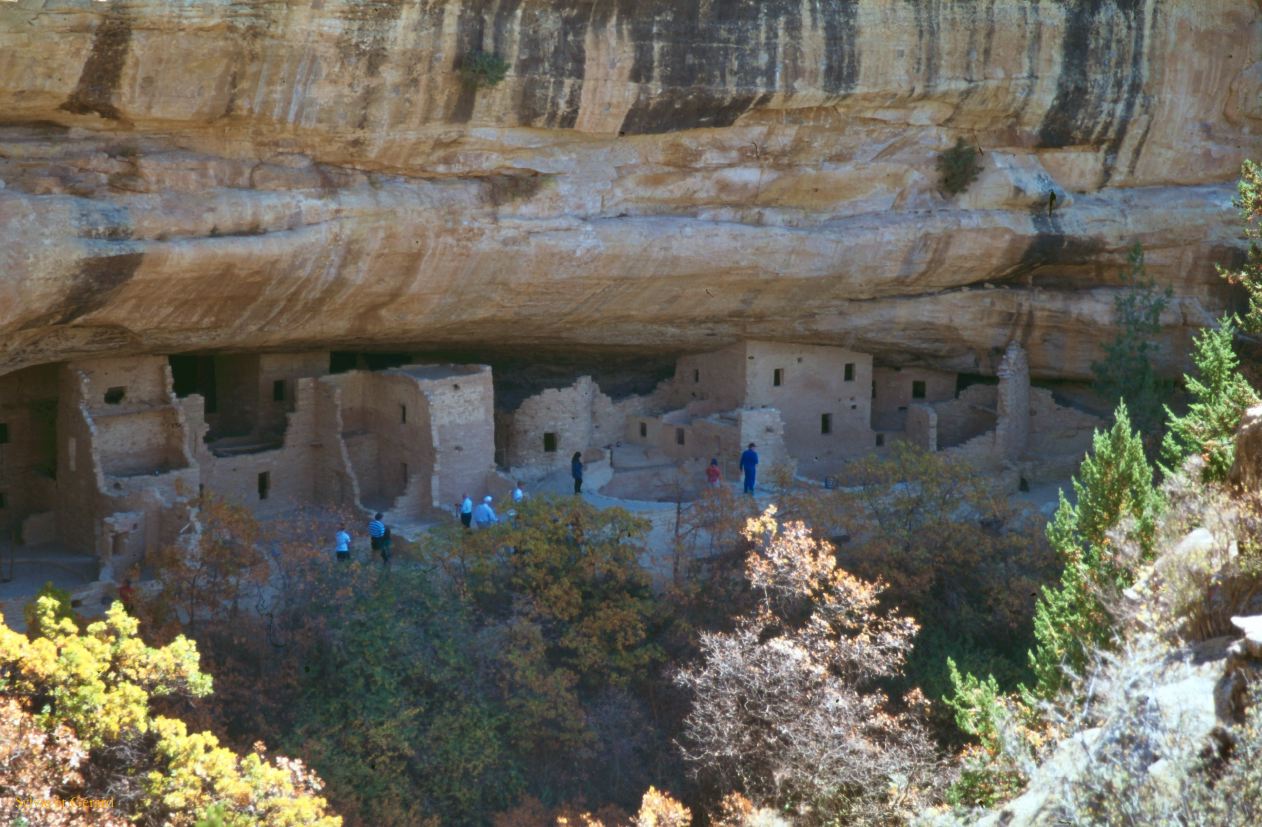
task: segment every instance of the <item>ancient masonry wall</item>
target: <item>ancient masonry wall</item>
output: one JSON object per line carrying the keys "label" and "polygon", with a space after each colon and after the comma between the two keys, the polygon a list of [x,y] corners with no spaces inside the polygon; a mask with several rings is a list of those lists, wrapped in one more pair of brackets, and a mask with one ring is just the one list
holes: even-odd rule
{"label": "ancient masonry wall", "polygon": [[200,483],[204,490],[228,501],[247,506],[256,516],[269,517],[309,504],[349,505],[354,502],[352,493],[344,487],[328,486],[329,467],[340,459],[340,436],[336,421],[328,419],[328,410],[316,403],[321,390],[314,379],[300,379],[294,385],[294,412],[289,414],[283,444],[276,449],[218,455],[203,441],[209,425],[205,422],[203,398],[196,394],[181,400],[188,426],[188,442],[199,469]]}
{"label": "ancient masonry wall", "polygon": [[874,367],[873,373],[871,410],[873,429],[884,431],[897,431],[909,426],[906,421],[911,406],[915,404],[929,404],[953,399],[956,394],[957,374],[921,368]]}
{"label": "ancient masonry wall", "polygon": [[426,509],[439,508],[457,502],[462,494],[486,489],[489,477],[494,473],[494,394],[491,369],[487,366],[447,366],[397,369],[415,380],[425,401],[430,425],[430,444],[433,449],[433,464],[428,496],[411,501],[419,504],[423,502]]}
{"label": "ancient masonry wall", "polygon": [[677,360],[674,377],[669,383],[666,406],[671,409],[690,407],[696,414],[701,415],[745,407],[747,347],[745,343],[737,343],[714,352],[682,356]]}
{"label": "ancient masonry wall", "polygon": [[871,416],[872,359],[869,355],[834,347],[752,342],[746,344],[744,408],[775,407],[783,418],[786,449],[808,470],[813,466],[827,467],[830,461],[859,457],[870,452],[874,446]]}
{"label": "ancient masonry wall", "polygon": [[932,406],[937,415],[937,446],[942,449],[958,446],[995,428],[997,413],[997,386],[977,384],[967,387],[956,399],[937,403]]}
{"label": "ancient masonry wall", "polygon": [[62,541],[72,547],[94,550],[101,562],[103,579],[134,566],[162,546],[175,543],[190,521],[190,499],[196,492],[199,473],[186,447],[187,422],[172,392],[171,372],[162,356],[71,362],[62,368],[58,433],[66,448],[58,457],[58,530]]}
{"label": "ancient masonry wall", "polygon": [[1004,460],[1014,461],[1024,455],[1029,442],[1030,430],[1030,380],[1028,362],[1025,351],[1015,342],[1009,345],[996,371],[999,378],[997,402],[996,448]]}

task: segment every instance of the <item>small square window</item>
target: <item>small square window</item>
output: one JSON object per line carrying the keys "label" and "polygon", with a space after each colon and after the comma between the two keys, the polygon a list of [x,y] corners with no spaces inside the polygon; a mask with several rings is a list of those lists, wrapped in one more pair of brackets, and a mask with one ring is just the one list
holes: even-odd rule
{"label": "small square window", "polygon": [[854,381],[855,375],[855,363],[846,363],[844,366],[844,381],[849,382]]}
{"label": "small square window", "polygon": [[9,429],[7,423],[0,423],[0,444],[6,444],[10,442]]}
{"label": "small square window", "polygon": [[400,404],[400,421],[403,425],[407,423],[407,405]]}
{"label": "small square window", "polygon": [[777,367],[773,372],[773,386],[780,387],[783,383],[783,369]]}
{"label": "small square window", "polygon": [[875,443],[878,448],[884,446],[884,439],[885,435],[882,433],[878,433],[875,437]]}
{"label": "small square window", "polygon": [[275,380],[272,387],[273,401],[282,402],[286,400],[286,384],[284,380]]}
{"label": "small square window", "polygon": [[258,499],[263,500],[268,499],[270,492],[270,472],[260,472],[257,477],[257,487]]}
{"label": "small square window", "polygon": [[676,442],[679,446],[685,445],[685,428],[676,428]]}
{"label": "small square window", "polygon": [[556,452],[558,449],[557,433],[547,432],[543,436],[543,447],[545,452]]}
{"label": "small square window", "polygon": [[831,413],[825,413],[821,415],[821,433],[826,435],[831,433]]}
{"label": "small square window", "polygon": [[641,437],[647,437],[647,422],[639,422],[639,433]]}
{"label": "small square window", "polygon": [[912,383],[912,399],[924,399],[926,396],[926,383],[922,380],[914,380]]}
{"label": "small square window", "polygon": [[877,396],[877,384],[875,380],[872,383],[872,397],[874,400]]}
{"label": "small square window", "polygon": [[700,374],[699,369],[694,369],[693,374],[694,379],[694,383],[700,383]]}
{"label": "small square window", "polygon": [[126,395],[126,387],[111,387],[104,393],[104,403],[114,405],[120,404],[124,399]]}

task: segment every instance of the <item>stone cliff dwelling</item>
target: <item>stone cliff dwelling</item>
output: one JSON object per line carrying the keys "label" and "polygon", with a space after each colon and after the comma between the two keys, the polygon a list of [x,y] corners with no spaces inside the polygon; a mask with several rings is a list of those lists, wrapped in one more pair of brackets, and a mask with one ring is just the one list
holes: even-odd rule
{"label": "stone cliff dwelling", "polygon": [[955,374],[918,368],[875,367],[869,355],[838,347],[749,341],[677,359],[674,374],[649,393],[611,399],[590,376],[528,396],[513,411],[495,410],[492,368],[483,365],[413,364],[407,355],[359,357],[325,352],[148,356],[85,360],[31,368],[0,377],[0,532],[29,547],[51,543],[96,557],[105,580],[194,529],[196,496],[204,491],[246,506],[265,519],[308,506],[383,511],[394,525],[421,527],[452,508],[462,494],[505,493],[514,478],[544,485],[550,477],[567,477],[572,453],[583,453],[594,488],[617,497],[648,500],[692,495],[709,458],[718,458],[727,480],[738,478],[737,457],[748,442],[757,443],[764,469],[778,468],[817,482],[842,471],[847,463],[905,440],[932,451],[946,451],[1015,479],[1055,478],[1079,459],[1098,419],[1057,404],[1048,390],[1031,387],[1024,350],[1012,344],[997,367],[998,381],[964,385]]}

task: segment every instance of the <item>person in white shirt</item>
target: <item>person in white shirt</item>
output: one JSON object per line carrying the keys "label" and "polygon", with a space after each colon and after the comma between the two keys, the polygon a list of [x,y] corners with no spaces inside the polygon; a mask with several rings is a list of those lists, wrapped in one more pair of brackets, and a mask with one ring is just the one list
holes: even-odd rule
{"label": "person in white shirt", "polygon": [[499,520],[491,505],[492,499],[492,495],[487,495],[473,512],[473,523],[479,528],[485,528],[497,523]]}
{"label": "person in white shirt", "polygon": [[512,498],[515,505],[520,504],[524,499],[524,492],[519,481],[515,485],[515,487],[512,493]]}
{"label": "person in white shirt", "polygon": [[472,500],[466,493],[462,495],[462,500],[460,512],[460,519],[465,528],[470,528],[474,509],[474,505]]}
{"label": "person in white shirt", "polygon": [[345,561],[350,559],[350,550],[351,536],[348,532],[345,524],[342,524],[335,536],[335,547],[336,559],[340,561]]}

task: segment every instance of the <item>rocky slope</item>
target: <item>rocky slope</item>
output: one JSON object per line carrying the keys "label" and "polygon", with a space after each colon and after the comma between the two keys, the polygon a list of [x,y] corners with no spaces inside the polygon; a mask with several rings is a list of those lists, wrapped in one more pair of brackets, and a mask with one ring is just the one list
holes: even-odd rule
{"label": "rocky slope", "polygon": [[[1208,320],[1225,300],[1211,266],[1239,255],[1232,182],[1243,157],[1262,154],[1262,10],[1246,0],[503,0],[244,0],[240,2],[20,0],[0,6],[0,371],[88,352],[371,345],[612,345],[656,349],[702,349],[745,336],[849,344],[885,357],[986,372],[1012,336],[1026,344],[1035,375],[1083,377],[1109,324],[1117,271],[1131,243],[1144,243],[1152,274],[1178,291],[1166,316],[1168,354],[1185,352],[1187,330]],[[938,192],[935,156],[960,136],[982,149],[983,177],[957,198]],[[509,74],[490,89],[465,82],[457,69],[472,48],[502,55]]]}

